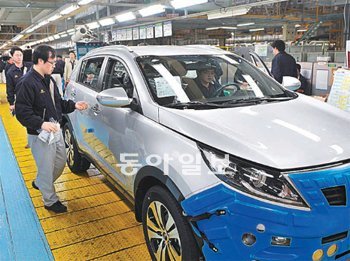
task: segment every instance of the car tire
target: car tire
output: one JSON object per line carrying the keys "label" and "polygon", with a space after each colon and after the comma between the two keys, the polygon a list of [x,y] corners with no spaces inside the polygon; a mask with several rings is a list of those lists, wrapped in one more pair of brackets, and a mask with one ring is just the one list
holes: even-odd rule
{"label": "car tire", "polygon": [[69,125],[69,123],[66,123],[63,128],[64,138],[67,149],[67,164],[70,170],[74,173],[78,174],[84,172],[88,169],[90,168],[90,162],[79,153],[72,131]]}
{"label": "car tire", "polygon": [[199,260],[200,256],[193,232],[188,222],[182,215],[183,211],[176,199],[164,188],[160,186],[154,186],[147,191],[142,206],[142,216],[143,230],[147,246],[153,260]]}

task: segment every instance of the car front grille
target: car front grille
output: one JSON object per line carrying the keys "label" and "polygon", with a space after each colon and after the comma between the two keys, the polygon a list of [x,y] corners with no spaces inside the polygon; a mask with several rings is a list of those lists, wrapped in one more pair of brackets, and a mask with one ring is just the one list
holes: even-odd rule
{"label": "car front grille", "polygon": [[322,191],[328,202],[330,206],[345,206],[346,204],[346,191],[345,186],[336,186],[338,187],[333,187],[322,189]]}

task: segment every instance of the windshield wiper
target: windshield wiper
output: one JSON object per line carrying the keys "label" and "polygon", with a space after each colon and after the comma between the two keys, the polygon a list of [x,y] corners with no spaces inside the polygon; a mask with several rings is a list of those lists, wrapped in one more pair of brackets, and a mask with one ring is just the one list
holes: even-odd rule
{"label": "windshield wiper", "polygon": [[246,103],[251,103],[258,104],[264,102],[273,102],[286,101],[294,99],[294,97],[280,97],[276,98],[262,97],[255,97],[253,98],[249,98],[235,99],[228,101],[224,103],[223,104],[223,105],[228,104]]}
{"label": "windshield wiper", "polygon": [[208,109],[217,108],[221,108],[225,107],[221,104],[212,103],[208,102],[195,101],[192,101],[188,102],[181,102],[171,103],[163,106],[173,108],[194,109]]}

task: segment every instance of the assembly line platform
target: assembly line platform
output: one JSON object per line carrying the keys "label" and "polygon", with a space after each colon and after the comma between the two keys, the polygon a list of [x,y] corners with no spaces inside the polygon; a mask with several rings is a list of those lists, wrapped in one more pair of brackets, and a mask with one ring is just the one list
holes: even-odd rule
{"label": "assembly line platform", "polygon": [[25,148],[26,142],[26,131],[9,111],[9,107],[5,97],[5,84],[0,84],[0,178],[0,260],[94,260],[150,260],[147,248],[144,241],[141,224],[136,221],[132,209],[128,203],[98,171],[94,168],[89,169],[85,174],[79,175],[74,174],[66,167],[63,174],[55,183],[56,190],[63,203],[68,206],[68,213],[58,214],[48,211],[44,208],[40,192],[32,188],[31,184],[36,175],[36,166],[30,150]]}

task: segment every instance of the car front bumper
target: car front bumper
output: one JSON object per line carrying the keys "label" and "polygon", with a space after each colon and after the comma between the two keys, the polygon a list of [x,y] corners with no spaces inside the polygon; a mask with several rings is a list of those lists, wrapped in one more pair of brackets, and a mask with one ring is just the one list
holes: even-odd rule
{"label": "car front bumper", "polygon": [[[343,165],[338,167],[316,171],[288,174],[289,178],[310,206],[310,210],[302,210],[294,208],[289,208],[264,202],[242,194],[235,191],[225,184],[221,184],[187,198],[181,204],[187,216],[196,216],[206,213],[214,213],[218,210],[225,210],[227,214],[218,216],[214,215],[209,218],[198,221],[193,228],[199,237],[199,229],[215,247],[218,251],[213,251],[205,241],[202,250],[206,260],[312,260],[313,253],[318,250],[323,250],[322,260],[350,260],[350,165]],[[344,188],[345,197],[345,205],[330,205],[322,189],[340,187]],[[290,239],[290,246],[275,245],[271,243],[273,237],[284,237]],[[256,240],[254,244],[250,246],[243,244],[242,240],[243,234],[250,234],[255,236]],[[337,248],[335,254],[328,256],[326,251],[335,243]]]}

